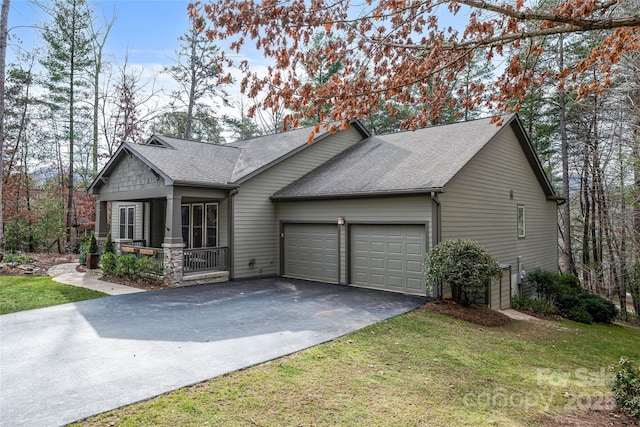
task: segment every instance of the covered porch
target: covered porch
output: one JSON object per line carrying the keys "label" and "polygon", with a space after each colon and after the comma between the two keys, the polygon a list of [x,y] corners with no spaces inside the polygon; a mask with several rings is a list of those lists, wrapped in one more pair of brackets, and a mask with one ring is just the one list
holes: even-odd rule
{"label": "covered porch", "polygon": [[218,189],[181,186],[164,186],[159,188],[112,193],[100,192],[96,208],[96,237],[102,243],[110,231],[118,254],[132,254],[138,257],[155,257],[162,268],[164,283],[169,286],[180,286],[225,281],[229,279],[230,254],[229,250],[230,222],[230,200],[233,189]]}

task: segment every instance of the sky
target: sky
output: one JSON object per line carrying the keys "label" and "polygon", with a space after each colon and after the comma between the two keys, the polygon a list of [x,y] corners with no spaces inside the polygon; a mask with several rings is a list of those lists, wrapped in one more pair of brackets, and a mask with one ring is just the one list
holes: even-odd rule
{"label": "sky", "polygon": [[[121,62],[129,49],[129,59],[131,63],[150,64],[165,64],[171,61],[174,51],[178,46],[178,37],[185,32],[188,26],[187,6],[190,1],[178,0],[102,0],[96,2],[96,16],[104,15],[108,19],[116,13],[117,19],[108,37],[105,53],[113,57],[116,62]],[[12,0],[9,18],[10,37],[19,37],[22,41],[22,48],[29,50],[41,43],[35,26],[49,20],[49,17],[30,2],[25,0]],[[11,46],[15,48],[15,43],[12,39]]]}
{"label": "sky", "polygon": [[[170,65],[176,60],[175,52],[179,47],[180,42],[177,38],[187,31],[188,25],[187,0],[88,0],[89,4],[95,4],[94,15],[108,21],[115,15],[115,23],[108,36],[104,51],[104,61],[114,64],[116,71],[123,63],[128,52],[127,67],[131,70],[136,70],[142,80],[147,82],[145,88],[162,89],[163,93],[157,94],[155,98],[160,105],[165,105],[170,102],[169,93],[177,88],[177,84],[166,73],[162,73],[163,66]],[[17,62],[19,50],[31,51],[35,48],[43,46],[38,27],[52,19],[33,3],[38,2],[51,3],[51,0],[12,0],[9,15],[9,38],[7,56],[7,63]],[[220,116],[226,115],[240,117],[240,110],[236,105],[242,97],[237,86],[225,88],[230,96],[231,106],[222,105],[218,102],[214,102]],[[248,50],[250,57],[242,57],[254,65],[253,69],[260,73],[266,70],[266,60],[254,50]],[[240,74],[231,69],[235,79],[239,80]],[[223,50],[225,45],[217,44]]]}

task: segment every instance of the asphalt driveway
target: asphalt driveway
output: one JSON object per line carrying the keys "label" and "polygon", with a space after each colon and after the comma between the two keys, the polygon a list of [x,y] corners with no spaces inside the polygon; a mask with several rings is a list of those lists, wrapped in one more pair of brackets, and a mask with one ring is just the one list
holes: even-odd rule
{"label": "asphalt driveway", "polygon": [[55,426],[67,423],[269,360],[319,344],[374,323],[415,309],[425,302],[426,298],[365,289],[279,278],[242,280],[226,283],[122,295],[0,316],[0,426]]}

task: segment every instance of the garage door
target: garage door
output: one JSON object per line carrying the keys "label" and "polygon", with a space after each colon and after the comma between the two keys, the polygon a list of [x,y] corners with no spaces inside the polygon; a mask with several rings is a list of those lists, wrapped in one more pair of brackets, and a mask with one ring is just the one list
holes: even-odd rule
{"label": "garage door", "polygon": [[404,293],[425,295],[423,264],[426,247],[425,225],[351,225],[350,230],[350,282],[355,285]]}
{"label": "garage door", "polygon": [[336,224],[284,224],[284,275],[288,277],[334,283],[338,283],[338,230]]}

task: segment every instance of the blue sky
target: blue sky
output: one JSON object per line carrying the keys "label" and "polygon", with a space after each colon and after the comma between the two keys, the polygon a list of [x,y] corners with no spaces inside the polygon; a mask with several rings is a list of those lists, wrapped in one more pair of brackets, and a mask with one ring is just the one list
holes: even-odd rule
{"label": "blue sky", "polygon": [[[116,12],[117,19],[107,41],[106,52],[117,62],[121,62],[128,48],[130,63],[167,63],[178,45],[178,37],[186,31],[188,25],[187,6],[190,1],[178,0],[111,0],[95,2],[96,15],[110,17]],[[9,18],[10,36],[22,39],[22,49],[30,50],[41,43],[35,25],[48,21],[49,17],[27,0],[12,0]]]}

